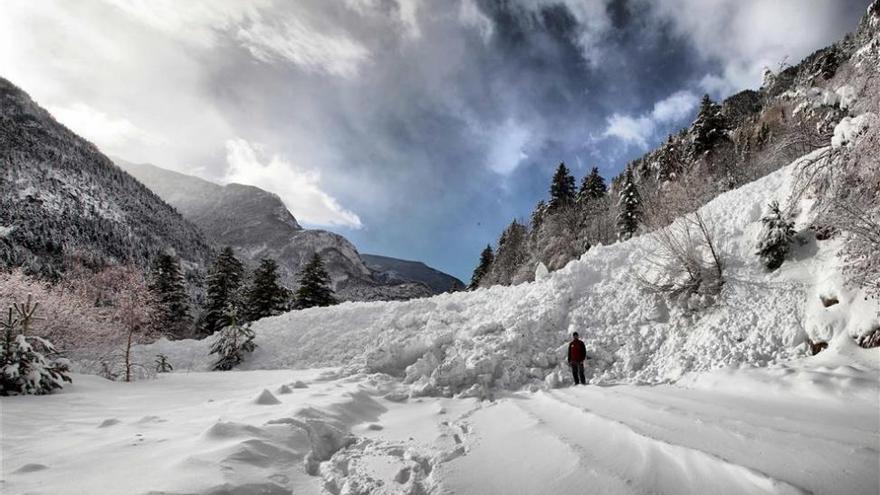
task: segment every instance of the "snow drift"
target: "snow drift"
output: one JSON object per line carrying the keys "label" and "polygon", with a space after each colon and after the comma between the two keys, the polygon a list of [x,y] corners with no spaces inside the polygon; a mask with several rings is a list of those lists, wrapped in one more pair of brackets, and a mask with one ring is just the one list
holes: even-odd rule
{"label": "snow drift", "polygon": [[[297,311],[255,322],[257,348],[241,366],[242,370],[339,366],[349,373],[384,373],[402,378],[410,395],[487,396],[493,389],[552,388],[569,377],[561,362],[568,335],[577,330],[584,338],[588,351],[588,379],[592,382],[658,383],[679,380],[685,373],[740,365],[763,366],[807,355],[807,340],[826,341],[857,336],[878,327],[878,303],[845,286],[839,273],[837,240],[819,241],[804,228],[811,217],[810,200],[801,200],[795,228],[800,232],[790,257],[779,270],[768,273],[753,253],[763,211],[770,201],[786,202],[792,189],[792,173],[809,155],[776,172],[716,198],[699,211],[710,226],[723,259],[726,279],[721,293],[702,310],[668,304],[661,296],[646,295],[633,274],[646,269],[644,260],[658,249],[657,239],[651,233],[615,245],[594,247],[579,259],[535,282],[509,287],[501,286],[404,302],[347,303],[338,306]],[[145,356],[166,353],[177,369],[209,370],[211,338],[203,341],[161,341],[138,350]],[[827,308],[821,298],[834,298],[838,303]]]}

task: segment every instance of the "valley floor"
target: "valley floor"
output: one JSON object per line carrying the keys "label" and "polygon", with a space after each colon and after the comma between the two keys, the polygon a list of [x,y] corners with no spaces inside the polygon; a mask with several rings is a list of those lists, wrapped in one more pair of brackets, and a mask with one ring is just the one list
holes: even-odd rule
{"label": "valley floor", "polygon": [[838,366],[822,363],[808,367],[796,364],[714,372],[685,378],[678,385],[582,387],[508,394],[483,403],[475,399],[404,398],[393,379],[377,375],[340,378],[328,370],[165,374],[156,379],[124,384],[80,374],[60,395],[2,398],[2,494],[144,494],[425,493],[538,494],[577,493],[630,494],[821,493],[874,494],[880,492],[880,399],[876,367],[854,364]]}

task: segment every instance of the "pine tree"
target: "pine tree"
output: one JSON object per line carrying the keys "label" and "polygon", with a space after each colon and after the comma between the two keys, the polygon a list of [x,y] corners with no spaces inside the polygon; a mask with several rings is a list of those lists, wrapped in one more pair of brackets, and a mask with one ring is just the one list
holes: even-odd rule
{"label": "pine tree", "polygon": [[0,396],[27,394],[47,394],[62,387],[64,382],[72,382],[69,373],[69,363],[64,359],[56,359],[52,357],[56,352],[54,346],[47,340],[40,337],[27,335],[26,330],[27,325],[36,319],[36,311],[40,305],[33,303],[30,294],[25,304],[15,304],[7,310],[5,321],[0,320],[0,328],[4,332],[0,341]]}
{"label": "pine tree", "polygon": [[300,280],[300,285],[294,296],[293,307],[296,309],[302,309],[319,306],[330,306],[338,303],[330,285],[331,281],[329,276],[317,251],[304,268]]}
{"label": "pine tree", "polygon": [[489,270],[480,281],[486,281],[490,285],[495,284],[508,285],[512,283],[513,277],[517,270],[524,262],[527,256],[526,245],[528,231],[525,226],[514,219],[500,236],[497,249]]}
{"label": "pine tree", "polygon": [[474,270],[471,281],[468,287],[469,290],[473,290],[477,288],[483,278],[489,271],[494,261],[494,253],[490,245],[487,245],[481,254],[478,266]]}
{"label": "pine tree", "polygon": [[274,260],[265,258],[260,260],[260,264],[253,274],[251,284],[247,291],[245,307],[247,312],[247,320],[252,321],[265,317],[279,314],[287,309],[291,292],[279,284],[278,265]]}
{"label": "pine tree", "polygon": [[180,268],[178,260],[170,254],[165,253],[157,255],[153,262],[149,288],[153,292],[157,305],[156,325],[163,334],[180,338],[186,337],[192,325],[192,318],[190,314],[190,302],[183,274]]}
{"label": "pine tree", "polygon": [[546,202],[543,200],[539,200],[534,209],[531,215],[530,224],[532,232],[536,232],[540,230],[541,225],[542,225],[546,215],[548,207]]}
{"label": "pine tree", "polygon": [[211,268],[207,283],[207,298],[205,312],[203,332],[209,335],[221,329],[224,325],[226,319],[225,315],[229,306],[240,307],[240,292],[244,276],[244,269],[242,263],[235,257],[231,247],[226,247],[219,254]]}
{"label": "pine tree", "polygon": [[549,204],[552,211],[561,207],[568,206],[574,203],[576,195],[574,178],[570,173],[564,163],[560,163],[553,177],[550,190],[551,199]]}
{"label": "pine tree", "polygon": [[718,141],[725,138],[729,125],[721,110],[721,106],[711,100],[707,93],[702,99],[698,116],[692,125],[690,130],[693,142],[692,153],[696,155],[712,149]]}
{"label": "pine tree", "polygon": [[779,207],[778,202],[774,201],[769,206],[769,213],[762,218],[763,227],[758,241],[756,254],[768,270],[774,270],[780,267],[788,253],[795,234],[792,222],[785,219]]}
{"label": "pine tree", "polygon": [[577,202],[583,204],[590,200],[599,199],[603,197],[607,192],[607,188],[603,178],[600,174],[597,167],[593,167],[590,173],[583,178],[580,190],[577,197]]}
{"label": "pine tree", "polygon": [[167,373],[173,371],[173,366],[169,361],[167,355],[161,353],[156,355],[156,358],[154,362],[155,368],[156,373]]}
{"label": "pine tree", "polygon": [[628,168],[625,174],[622,188],[619,194],[618,205],[618,217],[617,221],[619,238],[623,240],[629,239],[636,231],[640,222],[642,214],[641,209],[641,199],[633,177],[632,169]]}
{"label": "pine tree", "polygon": [[238,310],[230,304],[224,314],[224,326],[210,350],[210,354],[218,354],[218,360],[214,363],[213,370],[225,371],[230,370],[242,362],[246,352],[252,352],[257,346],[253,341],[255,337],[254,333],[249,324],[241,325],[238,318]]}

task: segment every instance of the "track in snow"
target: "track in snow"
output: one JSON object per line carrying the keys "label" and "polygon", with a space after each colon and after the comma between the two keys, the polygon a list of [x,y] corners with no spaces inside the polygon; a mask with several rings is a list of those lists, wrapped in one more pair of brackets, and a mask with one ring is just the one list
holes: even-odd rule
{"label": "track in snow", "polygon": [[446,493],[522,493],[719,494],[878,493],[878,434],[880,419],[871,404],[820,401],[786,396],[785,402],[769,397],[744,397],[669,386],[647,387],[590,387],[516,395],[476,412],[471,419],[473,430],[468,454],[445,465],[441,477]]}

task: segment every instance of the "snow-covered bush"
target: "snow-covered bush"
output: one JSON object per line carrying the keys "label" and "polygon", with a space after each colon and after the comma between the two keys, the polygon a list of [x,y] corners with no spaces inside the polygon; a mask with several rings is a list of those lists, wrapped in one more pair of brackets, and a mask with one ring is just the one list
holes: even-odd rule
{"label": "snow-covered bush", "polygon": [[245,353],[253,351],[256,347],[254,340],[255,335],[249,323],[244,325],[239,324],[236,308],[230,307],[226,311],[227,325],[219,333],[218,337],[210,349],[210,354],[218,354],[218,359],[213,366],[213,370],[230,370],[242,362]]}
{"label": "snow-covered bush", "polygon": [[788,254],[795,234],[792,221],[787,219],[781,210],[777,201],[773,201],[768,206],[769,212],[761,219],[763,225],[756,248],[756,254],[767,269],[772,271],[780,267]]}
{"label": "snow-covered bush", "polygon": [[29,295],[26,304],[16,304],[8,309],[5,321],[0,321],[0,326],[3,330],[3,338],[0,342],[0,395],[46,394],[63,387],[63,382],[72,382],[69,373],[69,364],[66,359],[55,357],[56,351],[54,347],[48,340],[25,333],[34,319],[38,306]]}

